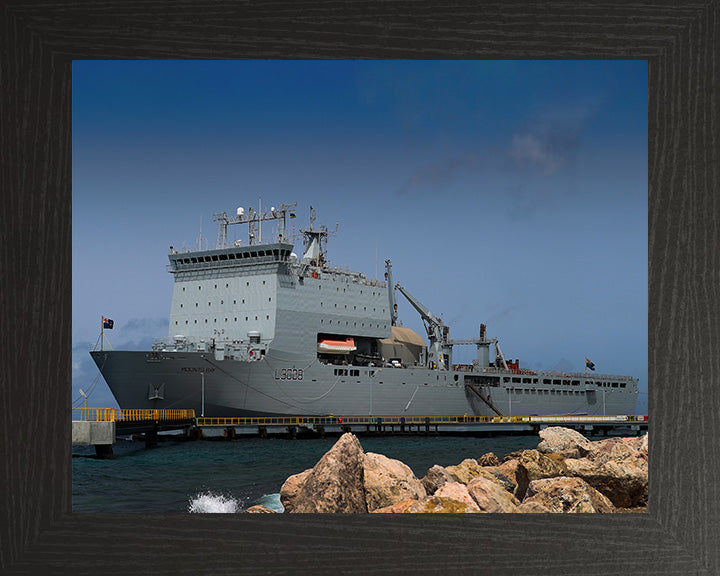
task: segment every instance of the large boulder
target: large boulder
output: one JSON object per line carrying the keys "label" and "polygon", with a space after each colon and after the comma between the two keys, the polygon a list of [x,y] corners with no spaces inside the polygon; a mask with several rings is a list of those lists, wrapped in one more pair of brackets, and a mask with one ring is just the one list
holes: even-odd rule
{"label": "large boulder", "polygon": [[[484,473],[482,476],[497,483],[502,488],[511,494],[515,494],[518,485],[514,478],[516,477],[517,467],[511,472],[509,471],[507,465],[505,468],[505,472],[501,471],[500,466],[489,466],[483,468]],[[517,461],[514,462],[517,465]],[[509,476],[505,474],[511,474]]]}
{"label": "large boulder", "polygon": [[549,427],[539,431],[541,440],[537,448],[540,452],[557,454],[563,458],[581,458],[587,455],[592,449],[592,442],[590,441],[577,431],[562,427]]}
{"label": "large boulder", "polygon": [[544,454],[537,450],[523,450],[519,455],[518,460],[521,466],[525,467],[529,481],[540,479],[567,475],[567,468],[563,458],[554,453]]}
{"label": "large boulder", "polygon": [[420,480],[428,496],[434,494],[440,487],[446,483],[455,481],[450,475],[445,468],[439,465],[433,465],[428,471],[425,477]]}
{"label": "large boulder", "polygon": [[478,513],[479,509],[474,503],[470,504],[466,501],[457,500],[448,496],[432,496],[422,500],[417,500],[411,499],[386,507],[374,510],[372,513]]}
{"label": "large boulder", "polygon": [[375,509],[370,512],[372,513],[406,513],[413,504],[417,504],[418,500],[411,498],[395,504],[381,508]]}
{"label": "large boulder", "polygon": [[435,495],[422,501],[413,501],[406,510],[407,513],[479,513],[479,509],[475,504],[471,505],[464,501],[460,501],[449,497]]}
{"label": "large boulder", "polygon": [[516,497],[506,490],[497,482],[483,476],[478,476],[469,483],[466,490],[476,503],[480,511],[488,513],[516,512],[520,502]]}
{"label": "large boulder", "polygon": [[450,476],[455,481],[466,485],[475,477],[482,475],[483,471],[483,467],[479,465],[475,459],[469,458],[462,461],[460,464],[448,466],[445,469]]}
{"label": "large boulder", "polygon": [[441,498],[449,498],[465,504],[470,508],[474,508],[476,512],[480,510],[476,502],[470,494],[466,485],[458,482],[449,482],[445,484],[435,492],[434,497]]}
{"label": "large boulder", "polygon": [[615,508],[608,498],[596,490],[580,478],[559,477],[535,480],[531,481],[528,487],[526,497],[522,505],[524,511],[529,511],[531,504],[543,507],[554,513],[606,513],[615,512]]}
{"label": "large boulder", "polygon": [[389,458],[383,455],[374,453],[366,453],[364,457],[364,480],[365,496],[368,512],[393,505],[408,499],[422,500],[427,496],[424,486],[416,477],[410,468],[401,461]]}
{"label": "large boulder", "polygon": [[627,508],[642,505],[647,502],[648,492],[648,477],[647,470],[636,464],[633,459],[615,460],[608,460],[600,464],[586,458],[582,459],[569,459],[565,461],[570,475],[574,477],[581,478],[591,486],[606,496],[616,507]]}
{"label": "large boulder", "polygon": [[492,452],[484,454],[479,458],[477,460],[478,464],[483,467],[488,466],[496,466],[500,463],[498,457]]}
{"label": "large boulder", "polygon": [[602,464],[610,460],[619,462],[626,461],[631,461],[636,465],[646,470],[648,462],[648,443],[647,434],[640,437],[621,437],[609,438],[604,440],[593,442],[591,451],[586,457],[596,463]]}
{"label": "large boulder", "polygon": [[605,439],[591,443],[591,449],[585,458],[567,459],[566,463],[570,475],[582,478],[599,491],[606,495],[617,507],[626,508],[646,505],[648,494],[648,434],[640,437],[618,437]]}
{"label": "large boulder", "polygon": [[500,475],[501,475],[509,480],[509,484],[503,484],[506,489],[511,488],[509,491],[522,501],[526,491],[529,481],[526,468],[522,466],[518,459],[509,459],[502,462],[499,466],[491,468],[487,467],[483,470],[495,474],[498,479],[501,480]]}
{"label": "large boulder", "polygon": [[524,501],[517,507],[516,512],[521,513],[552,513],[552,510],[551,510],[537,501],[529,500]]}
{"label": "large boulder", "polygon": [[364,487],[364,455],[361,445],[355,436],[350,433],[345,433],[314,467],[299,490],[293,504],[291,512],[296,513],[356,513],[367,512]]}
{"label": "large boulder", "polygon": [[250,507],[243,512],[245,513],[276,513],[275,511],[262,505],[255,505],[251,507]]}
{"label": "large boulder", "polygon": [[295,500],[299,492],[313,468],[304,471],[298,474],[288,477],[282,486],[280,492],[280,500],[286,512],[292,512],[294,507]]}

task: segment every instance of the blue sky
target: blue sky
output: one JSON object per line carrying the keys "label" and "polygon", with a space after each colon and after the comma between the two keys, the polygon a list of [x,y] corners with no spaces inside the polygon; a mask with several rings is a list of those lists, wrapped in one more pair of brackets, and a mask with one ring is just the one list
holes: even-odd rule
{"label": "blue sky", "polygon": [[[519,358],[521,367],[583,371],[585,355],[595,363],[598,372],[631,375],[640,378],[639,412],[647,412],[647,141],[648,111],[647,62],[511,61],[127,62],[73,62],[73,399],[79,398],[78,388],[92,389],[89,406],[117,406],[87,353],[99,335],[101,314],[113,318],[116,327],[106,333],[114,349],[143,349],[167,335],[173,277],[166,270],[168,247],[196,246],[200,232],[213,248],[218,234],[211,214],[235,209],[298,202],[296,225],[307,225],[311,204],[328,228],[340,227],[327,246],[330,263],[382,278],[384,258],[392,258],[394,278],[448,324],[453,338],[475,338],[483,321],[509,358]],[[404,324],[425,335],[418,315],[398,293],[399,314]],[[473,347],[456,347],[456,361],[471,361]]]}

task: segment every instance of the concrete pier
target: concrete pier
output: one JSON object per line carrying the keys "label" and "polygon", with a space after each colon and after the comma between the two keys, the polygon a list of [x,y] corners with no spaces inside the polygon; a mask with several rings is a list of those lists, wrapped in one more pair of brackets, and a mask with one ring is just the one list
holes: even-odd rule
{"label": "concrete pier", "polygon": [[74,421],[72,423],[72,445],[94,445],[98,458],[113,458],[112,446],[116,438],[116,427],[114,421]]}

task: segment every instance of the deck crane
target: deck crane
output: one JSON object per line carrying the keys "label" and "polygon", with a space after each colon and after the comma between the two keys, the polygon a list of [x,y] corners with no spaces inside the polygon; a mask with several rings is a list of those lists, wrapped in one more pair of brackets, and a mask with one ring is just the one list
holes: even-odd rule
{"label": "deck crane", "polygon": [[428,363],[431,368],[450,369],[452,360],[452,345],[448,340],[449,327],[444,325],[443,321],[432,314],[432,312],[408,292],[400,283],[396,283],[394,288],[400,291],[410,303],[418,312],[423,320],[429,341],[428,352]]}

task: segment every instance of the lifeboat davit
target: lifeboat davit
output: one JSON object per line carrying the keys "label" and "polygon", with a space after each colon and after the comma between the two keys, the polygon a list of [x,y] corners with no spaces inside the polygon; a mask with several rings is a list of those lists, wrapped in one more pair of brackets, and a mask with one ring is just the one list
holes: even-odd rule
{"label": "lifeboat davit", "polygon": [[317,349],[319,353],[340,354],[347,354],[356,350],[356,348],[353,338],[344,338],[346,339],[338,340],[324,339],[319,341]]}

